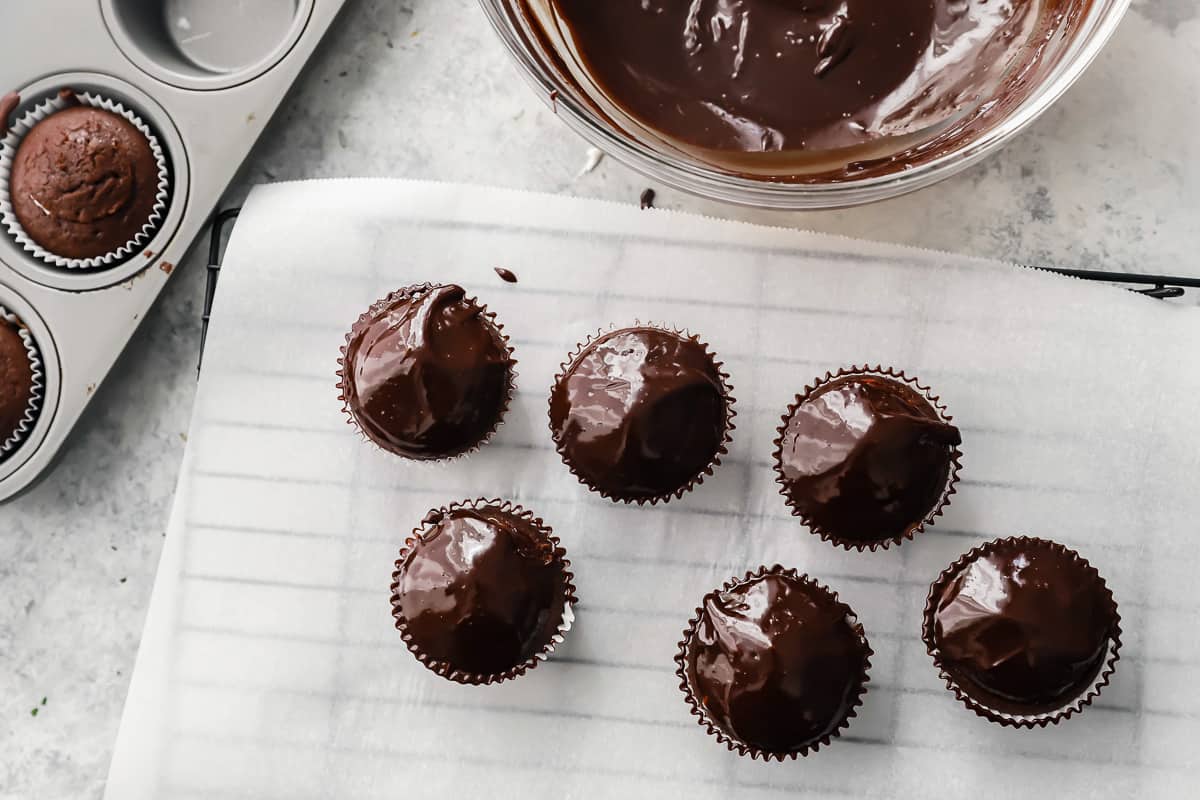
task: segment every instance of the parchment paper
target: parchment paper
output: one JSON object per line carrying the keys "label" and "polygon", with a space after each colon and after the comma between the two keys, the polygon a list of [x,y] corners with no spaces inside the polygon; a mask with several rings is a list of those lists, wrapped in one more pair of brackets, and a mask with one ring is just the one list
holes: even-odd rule
{"label": "parchment paper", "polygon": [[[982,260],[587,201],[478,188],[392,181],[335,181],[261,187],[249,198],[228,250],[174,511],[108,783],[107,798],[508,798],[1029,797],[1148,798],[1197,796],[1200,730],[1197,571],[1200,313],[1099,286]],[[940,682],[918,636],[928,583],[959,554],[990,538],[1022,533],[1053,538],[1077,549],[1103,573],[1117,597],[1126,634],[1115,679],[1091,709],[1053,729],[1013,731],[988,724],[958,704]],[[808,759],[770,766],[727,753],[689,716],[672,671],[676,642],[701,596],[731,576],[773,562],[798,567],[833,587],[857,610],[876,653],[866,703],[842,739]],[[931,384],[964,430],[963,480],[946,516],[915,541],[875,554],[846,552],[821,542],[790,516],[771,478],[772,439],[786,404],[826,369],[866,362],[897,366]],[[388,585],[398,547],[428,509],[477,495],[511,498],[546,518],[569,550],[581,598],[576,624],[552,660],[515,682],[481,689],[451,684],[418,665],[391,625]],[[591,331],[637,318],[688,327],[710,343],[732,376],[739,414],[731,452],[714,477],[680,500],[654,508],[617,505],[585,491],[552,452],[546,417],[548,389],[559,362]],[[334,390],[337,352],[348,326],[369,303],[393,289],[424,280],[460,283],[497,313],[516,347],[519,393],[498,436],[478,454],[446,466],[406,462],[368,446],[347,426]],[[500,281],[497,265],[515,271],[518,284]]]}

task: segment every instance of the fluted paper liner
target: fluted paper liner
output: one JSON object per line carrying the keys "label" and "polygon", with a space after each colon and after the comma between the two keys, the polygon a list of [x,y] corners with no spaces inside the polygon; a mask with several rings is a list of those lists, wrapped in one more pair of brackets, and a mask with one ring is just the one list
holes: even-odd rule
{"label": "fluted paper liner", "polygon": [[487,324],[496,340],[504,351],[507,364],[507,380],[505,396],[498,410],[493,425],[479,440],[458,450],[435,457],[419,459],[393,449],[388,444],[373,437],[361,425],[350,406],[346,389],[349,382],[351,369],[345,362],[348,346],[357,332],[377,311],[394,303],[448,285],[427,282],[413,285],[391,292],[371,305],[357,320],[346,335],[337,360],[337,399],[341,402],[349,424],[357,430],[363,441],[371,443],[385,451],[406,459],[433,462],[448,461],[467,456],[477,451],[491,439],[502,424],[516,390],[517,373],[515,367],[517,363],[509,339],[495,315],[474,297],[465,295],[462,302],[478,309],[481,317]]}
{"label": "fluted paper liner", "polygon": [[28,329],[17,316],[0,304],[0,324],[8,324],[14,328],[23,342],[28,356],[32,374],[30,396],[25,413],[13,432],[0,441],[0,462],[9,456],[27,437],[34,426],[41,409],[45,385],[44,369],[39,351]]}
{"label": "fluted paper liner", "polygon": [[[722,456],[728,454],[728,447],[732,440],[732,433],[736,426],[733,421],[736,416],[735,399],[729,374],[723,370],[724,364],[717,359],[707,343],[688,330],[651,322],[635,321],[633,325],[617,328],[615,324],[588,336],[585,341],[578,343],[566,360],[561,363],[553,381],[548,405],[547,418],[555,448],[565,465],[581,484],[600,495],[615,502],[646,504],[667,503],[673,498],[680,498],[713,474],[716,467],[720,465]],[[639,328],[660,330],[691,341],[700,346],[711,362],[720,380],[720,386],[725,408],[724,428],[722,441],[709,463],[684,485],[673,491],[651,497],[630,497],[611,492],[597,486],[575,468],[554,429],[551,411],[553,391],[587,349],[598,342],[620,332]]]}
{"label": "fluted paper liner", "polygon": [[14,241],[32,257],[56,268],[72,270],[84,270],[112,266],[125,261],[137,253],[149,242],[164,220],[171,198],[170,170],[162,145],[147,123],[120,103],[89,92],[78,92],[73,95],[79,104],[111,112],[129,121],[146,137],[155,160],[158,172],[155,204],[147,221],[132,239],[112,252],[90,258],[68,258],[54,254],[31,239],[18,220],[12,206],[9,183],[13,164],[22,138],[41,121],[68,107],[70,103],[59,95],[45,100],[28,111],[13,125],[0,143],[0,222]]}
{"label": "fluted paper liner", "polygon": [[[1055,725],[1088,707],[1109,682],[1119,658],[1121,627],[1117,604],[1105,582],[1096,569],[1075,551],[1059,543],[1034,537],[1021,536],[993,540],[972,549],[944,570],[931,585],[923,616],[922,636],[927,650],[947,687],[959,701],[979,716],[1004,726],[1020,728],[1045,727],[1050,724]],[[956,680],[945,666],[935,639],[935,616],[938,599],[949,582],[971,563],[983,556],[1008,547],[1031,545],[1041,546],[1067,556],[1093,576],[1108,597],[1112,618],[1106,659],[1089,687],[1057,709],[1025,715],[1010,713],[993,709],[974,697]]]}
{"label": "fluted paper liner", "polygon": [[[677,666],[675,673],[680,680],[679,687],[692,714],[706,731],[733,752],[756,759],[783,761],[808,756],[838,738],[856,716],[869,682],[870,658],[874,653],[866,637],[863,627],[854,611],[840,600],[837,593],[806,574],[776,564],[770,567],[762,566],[745,574],[742,578],[731,578],[720,587],[704,596],[684,631],[674,660]],[[857,634],[863,649],[863,664],[857,691],[846,715],[834,730],[797,750],[786,752],[765,751],[739,739],[710,717],[703,705],[695,696],[688,674],[689,649],[707,603],[715,597],[766,575],[779,575],[792,578],[827,596],[835,606],[843,610],[852,629]]]}
{"label": "fluted paper liner", "polygon": [[884,539],[869,541],[846,539],[822,528],[792,504],[782,466],[782,451],[783,441],[789,422],[800,406],[809,400],[816,390],[842,378],[859,376],[882,377],[908,386],[924,398],[943,423],[951,424],[953,419],[947,412],[947,408],[931,390],[917,379],[908,377],[902,370],[881,366],[853,365],[839,369],[836,373],[826,371],[825,376],[816,380],[797,395],[784,414],[774,442],[774,467],[777,483],[793,516],[799,518],[804,525],[823,540],[847,549],[876,551],[912,539],[927,527],[933,525],[937,517],[942,515],[955,493],[960,470],[962,453],[958,446],[953,447],[946,485],[939,500],[923,519],[903,533]]}
{"label": "fluted paper liner", "polygon": [[[448,506],[431,510],[422,523],[405,542],[395,563],[391,586],[391,604],[395,625],[407,647],[421,664],[442,677],[458,683],[470,685],[488,685],[506,681],[519,677],[549,658],[557,645],[561,644],[574,622],[574,606],[578,601],[569,562],[559,540],[541,518],[519,505],[506,500],[481,498],[452,503]],[[454,511],[465,509],[479,510],[493,508],[532,524],[553,547],[554,560],[561,565],[563,580],[563,601],[562,616],[556,629],[542,650],[516,666],[497,674],[480,674],[455,669],[447,662],[434,659],[422,652],[407,629],[407,621],[400,609],[399,580],[405,568],[405,563],[417,545],[435,531],[438,522],[431,521],[431,517],[436,514],[439,522]]]}

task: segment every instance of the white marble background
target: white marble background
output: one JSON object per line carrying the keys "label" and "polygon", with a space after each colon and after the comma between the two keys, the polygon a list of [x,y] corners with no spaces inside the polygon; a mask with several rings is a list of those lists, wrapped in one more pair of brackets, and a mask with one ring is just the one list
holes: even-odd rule
{"label": "white marble background", "polygon": [[[102,788],[144,617],[188,423],[197,358],[205,256],[198,248],[186,261],[102,388],[52,473],[33,491],[0,509],[0,799],[98,798]],[[700,201],[661,190],[656,205],[1040,264],[1200,275],[1200,45],[1200,0],[1135,0],[1133,9],[1104,53],[1066,97],[1006,150],[965,174],[907,197],[865,208],[829,213],[767,214]],[[600,197],[635,203],[648,182],[610,159],[581,177],[586,147],[524,87],[473,0],[349,0],[347,8],[255,151],[228,199],[231,206],[256,182],[309,177],[376,175],[447,179]]]}

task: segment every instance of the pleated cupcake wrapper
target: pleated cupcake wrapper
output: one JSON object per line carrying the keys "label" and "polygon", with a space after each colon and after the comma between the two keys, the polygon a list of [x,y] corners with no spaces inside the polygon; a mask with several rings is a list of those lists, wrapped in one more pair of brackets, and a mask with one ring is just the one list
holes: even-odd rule
{"label": "pleated cupcake wrapper", "polygon": [[798,408],[810,398],[816,390],[842,378],[858,376],[886,378],[907,385],[918,392],[930,405],[943,423],[951,424],[953,419],[947,412],[947,408],[931,390],[916,379],[908,377],[902,370],[881,366],[853,365],[826,374],[804,389],[788,407],[774,441],[776,481],[793,515],[801,520],[804,525],[823,540],[846,549],[858,551],[884,549],[911,539],[927,527],[933,525],[937,517],[942,515],[955,493],[961,466],[962,451],[957,446],[952,449],[950,469],[945,487],[939,500],[922,521],[903,533],[886,539],[871,541],[862,541],[844,538],[824,529],[793,505],[788,493],[782,466],[782,446],[788,423]]}
{"label": "pleated cupcake wrapper", "polygon": [[170,173],[165,153],[158,139],[147,124],[137,115],[118,102],[87,92],[79,92],[74,97],[80,104],[117,114],[131,123],[146,137],[154,157],[158,172],[156,201],[148,220],[131,240],[114,251],[99,256],[82,259],[63,257],[50,252],[31,239],[16,217],[11,200],[10,179],[14,160],[22,138],[41,121],[69,107],[69,101],[57,96],[47,99],[25,113],[11,128],[8,134],[0,143],[0,222],[19,246],[34,258],[54,267],[70,270],[84,270],[111,266],[123,262],[140,251],[151,239],[165,218],[170,199]]}
{"label": "pleated cupcake wrapper", "polygon": [[[870,646],[862,626],[853,610],[839,599],[838,594],[816,580],[793,569],[776,564],[770,567],[763,566],[748,572],[741,578],[731,578],[720,588],[705,595],[683,633],[675,659],[680,688],[693,716],[706,731],[733,752],[756,759],[784,761],[810,755],[840,736],[856,715],[868,688],[870,659],[875,654]],[[778,575],[792,578],[829,597],[838,608],[842,609],[863,647],[863,665],[858,687],[847,714],[833,731],[795,751],[784,752],[766,751],[744,742],[712,719],[694,693],[688,674],[689,650],[708,602],[720,595],[767,575]]]}
{"label": "pleated cupcake wrapper", "polygon": [[31,391],[27,407],[22,418],[13,432],[0,442],[0,461],[15,451],[33,429],[42,405],[45,383],[44,370],[40,354],[29,331],[17,316],[0,304],[0,324],[9,324],[14,327],[25,346],[32,372]]}
{"label": "pleated cupcake wrapper", "polygon": [[736,416],[735,399],[730,377],[723,369],[723,362],[717,360],[709,345],[688,330],[651,322],[634,321],[634,325],[618,328],[614,324],[588,336],[584,342],[577,344],[575,349],[560,366],[551,387],[551,399],[553,390],[587,349],[596,343],[620,331],[642,328],[661,330],[694,342],[701,347],[712,363],[720,379],[721,393],[725,403],[724,433],[720,446],[707,466],[682,487],[667,493],[651,497],[629,497],[597,487],[593,482],[576,470],[554,430],[553,421],[548,401],[548,421],[556,450],[571,473],[583,485],[600,495],[615,502],[646,504],[667,503],[673,498],[680,498],[697,486],[703,483],[705,477],[712,476],[716,467],[720,465],[722,456],[727,454],[735,425],[733,420]]}
{"label": "pleated cupcake wrapper", "polygon": [[[561,644],[574,622],[574,606],[578,601],[569,562],[559,540],[543,520],[521,506],[506,500],[480,498],[458,502],[431,511],[405,542],[396,561],[391,584],[391,604],[395,625],[407,647],[420,663],[443,678],[466,685],[488,685],[516,679],[550,657],[557,645]],[[407,629],[407,620],[400,609],[399,582],[409,557],[418,543],[425,540],[435,532],[438,523],[453,512],[464,509],[479,510],[492,508],[526,521],[533,525],[553,547],[554,560],[561,565],[563,576],[563,603],[562,616],[555,632],[542,650],[510,669],[498,674],[484,674],[468,672],[456,669],[447,662],[434,659],[422,652]]]}
{"label": "pleated cupcake wrapper", "polygon": [[337,399],[343,403],[343,411],[347,417],[347,422],[356,429],[363,441],[372,444],[385,451],[406,459],[434,462],[452,461],[475,453],[490,440],[503,423],[516,390],[517,373],[515,368],[517,364],[509,339],[495,315],[474,297],[464,297],[463,302],[479,309],[481,317],[487,322],[505,353],[508,367],[506,393],[493,425],[477,442],[459,451],[435,458],[413,459],[410,455],[393,450],[387,444],[372,437],[359,422],[350,406],[348,399],[347,387],[351,379],[351,370],[345,362],[349,345],[357,331],[378,311],[399,300],[407,299],[443,286],[427,282],[399,289],[376,301],[357,320],[346,335],[337,360],[338,368],[336,372],[338,395]]}
{"label": "pleated cupcake wrapper", "polygon": [[[972,549],[943,571],[931,585],[923,616],[922,635],[926,648],[947,688],[968,708],[981,717],[1004,726],[1018,728],[1045,727],[1065,720],[1089,706],[1109,682],[1119,659],[1121,628],[1117,604],[1105,582],[1096,569],[1075,551],[1055,542],[1034,537],[1022,536],[993,540]],[[1009,713],[993,709],[970,695],[969,690],[959,683],[945,666],[935,640],[935,617],[937,602],[947,584],[972,562],[991,553],[1011,548],[1032,545],[1042,546],[1069,557],[1087,572],[1090,572],[1108,597],[1112,619],[1105,661],[1090,686],[1058,709],[1026,715]]]}

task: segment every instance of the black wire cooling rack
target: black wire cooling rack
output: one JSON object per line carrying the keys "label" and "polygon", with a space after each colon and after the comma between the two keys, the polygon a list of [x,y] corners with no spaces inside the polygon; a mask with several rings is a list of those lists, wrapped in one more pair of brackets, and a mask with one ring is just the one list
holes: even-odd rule
{"label": "black wire cooling rack", "polygon": [[[1137,273],[1057,268],[1025,265],[1029,268],[1096,282],[1106,282],[1122,286],[1133,292],[1157,299],[1179,298],[1188,290],[1200,290],[1200,278]],[[214,296],[219,276],[223,251],[222,245],[226,228],[238,218],[241,208],[232,208],[218,212],[212,221],[206,285],[202,316],[200,359],[202,361]]]}

